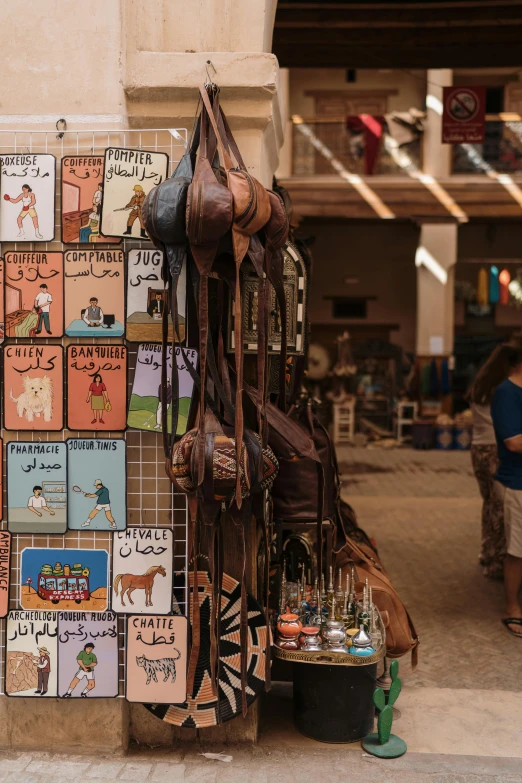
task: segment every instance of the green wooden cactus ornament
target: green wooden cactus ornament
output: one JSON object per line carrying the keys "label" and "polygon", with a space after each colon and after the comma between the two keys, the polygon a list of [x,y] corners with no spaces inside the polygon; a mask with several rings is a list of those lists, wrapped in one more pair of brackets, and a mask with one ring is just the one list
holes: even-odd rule
{"label": "green wooden cactus ornament", "polygon": [[385,693],[382,688],[376,688],[373,694],[373,702],[378,712],[378,731],[369,735],[362,740],[362,745],[365,750],[373,755],[383,758],[394,758],[404,755],[407,749],[406,743],[395,735],[391,734],[393,719],[393,706],[397,700],[402,690],[402,683],[398,676],[398,663],[395,659],[390,666],[390,674],[392,682],[387,700]]}

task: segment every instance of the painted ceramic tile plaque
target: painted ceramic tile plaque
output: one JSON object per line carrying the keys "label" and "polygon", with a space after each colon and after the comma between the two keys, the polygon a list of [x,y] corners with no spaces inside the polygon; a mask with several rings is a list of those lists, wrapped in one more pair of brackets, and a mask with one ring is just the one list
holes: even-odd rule
{"label": "painted ceramic tile plaque", "polygon": [[112,570],[112,608],[116,613],[129,614],[144,614],[161,613],[166,614],[171,611],[173,592],[173,533],[170,529],[135,527],[114,534],[113,541]]}
{"label": "painted ceramic tile plaque", "polygon": [[186,699],[187,641],[187,617],[154,615],[152,616],[129,616],[127,624],[126,699],[131,702],[160,703],[176,704],[183,703]]}
{"label": "painted ceramic tile plaque", "polygon": [[65,534],[67,527],[67,451],[66,444],[62,442],[34,442],[12,441],[6,444],[7,466],[7,514],[8,528],[12,533],[45,534]]}
{"label": "painted ceramic tile plaque", "polygon": [[9,154],[0,156],[0,242],[49,242],[54,239],[55,223],[55,157],[49,154]]}
{"label": "painted ceramic tile plaque", "polygon": [[89,549],[24,548],[21,555],[21,593],[20,598],[22,609],[45,609],[57,611],[77,610],[104,612],[108,606],[108,554],[105,550]]}
{"label": "painted ceramic tile plaque", "polygon": [[82,345],[68,345],[67,352],[68,404],[67,415],[67,425],[69,429],[80,431],[92,430],[99,431],[123,431],[126,426],[127,372],[127,347],[120,345],[101,344],[92,346]]}
{"label": "painted ceramic tile plaque", "polygon": [[7,337],[31,338],[62,337],[64,329],[64,295],[63,252],[21,252],[17,251],[5,253],[5,331]]}
{"label": "painted ceramic tile plaque", "polygon": [[120,237],[131,237],[148,240],[144,227],[142,215],[142,207],[146,196],[152,188],[159,184],[166,178],[168,170],[168,154],[122,148],[110,147],[105,150],[105,159],[102,208],[102,233],[107,236]]}
{"label": "painted ceramic tile plaque", "polygon": [[118,636],[116,615],[111,612],[64,612],[58,614],[58,695],[64,698],[85,698],[116,697],[118,693]]}
{"label": "painted ceramic tile plaque", "polygon": [[55,613],[46,611],[23,611],[18,610],[9,612],[6,627],[5,691],[8,696],[41,698],[57,696],[58,663],[57,644],[57,617]]}
{"label": "painted ceramic tile plaque", "polygon": [[65,252],[64,258],[65,280],[65,332],[68,336],[81,338],[104,337],[121,337],[124,333],[124,301],[125,295],[124,272],[124,257],[123,250],[70,250]]}
{"label": "painted ceramic tile plaque", "polygon": [[4,427],[9,430],[57,431],[62,429],[63,423],[63,353],[61,345],[11,345],[4,347]]}
{"label": "painted ceramic tile plaque", "polygon": [[68,486],[69,528],[79,530],[124,530],[126,526],[126,442],[122,439],[87,439],[76,438],[67,440],[68,462]]}
{"label": "painted ceramic tile plaque", "polygon": [[62,159],[62,198],[61,202],[62,216],[62,240],[63,244],[74,243],[88,244],[100,242],[109,243],[119,242],[118,239],[103,236],[100,231],[101,213],[101,206],[103,195],[103,178],[104,160],[103,156],[71,156]]}
{"label": "painted ceramic tile plaque", "polygon": [[9,604],[10,572],[11,535],[8,531],[0,531],[0,618],[6,617],[8,612]]}
{"label": "painted ceramic tile plaque", "polygon": [[[128,426],[137,429],[161,432],[162,404],[160,400],[162,347],[154,344],[143,344],[139,346],[127,421]],[[175,353],[178,370],[179,386],[179,414],[177,430],[178,435],[185,434],[194,387],[194,383],[185,363],[185,355],[195,369],[198,357],[197,350],[176,348]],[[172,424],[171,408],[172,400],[172,390],[170,382],[172,346],[168,346],[167,377],[168,377],[167,400],[168,405],[167,414],[168,427],[170,433]]]}
{"label": "painted ceramic tile plaque", "polygon": [[4,259],[0,256],[0,343],[3,342],[5,334],[5,320],[4,297]]}
{"label": "painted ceramic tile plaque", "polygon": [[[126,335],[127,339],[134,342],[162,342],[162,320],[164,309],[169,310],[168,293],[164,290],[161,274],[164,253],[155,249],[131,249],[128,254],[127,308]],[[185,339],[186,297],[186,266],[184,266],[178,282],[177,301],[179,328],[179,337],[182,343]],[[169,340],[172,340],[172,317],[168,312],[169,328]]]}

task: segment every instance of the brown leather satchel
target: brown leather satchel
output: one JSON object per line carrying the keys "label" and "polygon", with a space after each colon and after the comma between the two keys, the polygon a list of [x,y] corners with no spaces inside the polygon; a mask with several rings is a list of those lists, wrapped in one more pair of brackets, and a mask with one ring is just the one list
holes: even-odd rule
{"label": "brown leather satchel", "polygon": [[386,574],[379,560],[370,554],[367,547],[364,548],[348,537],[343,547],[336,557],[336,568],[340,568],[344,577],[349,573],[353,562],[356,568],[358,579],[357,592],[361,594],[366,578],[373,591],[373,600],[380,612],[386,629],[386,639],[387,657],[398,658],[412,652],[412,667],[417,666],[419,639],[410,616],[389,578]]}
{"label": "brown leather satchel", "polygon": [[[225,144],[222,134],[212,110],[206,90],[200,86],[200,94],[216,137],[220,162],[226,173],[228,187],[233,196],[233,210],[232,241],[236,273],[236,280],[234,300],[235,356],[236,362],[236,397],[235,424],[237,459],[239,464],[244,423],[242,403],[243,385],[243,350],[240,267],[249,247],[251,237],[264,227],[270,218],[271,208],[268,192],[246,169],[224,116],[223,123],[227,138],[227,145],[236,158],[237,167],[235,167]],[[236,503],[240,509],[242,501],[239,474],[236,492]]]}

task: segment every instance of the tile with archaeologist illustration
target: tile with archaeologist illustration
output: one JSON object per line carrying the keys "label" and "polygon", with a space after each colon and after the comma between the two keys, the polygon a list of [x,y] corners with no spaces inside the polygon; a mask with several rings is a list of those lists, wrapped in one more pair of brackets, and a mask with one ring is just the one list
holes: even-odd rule
{"label": "tile with archaeologist illustration", "polygon": [[0,242],[53,242],[55,231],[55,199],[56,165],[55,156],[48,154],[4,154],[0,155]]}
{"label": "tile with archaeologist illustration", "polygon": [[57,697],[58,667],[57,616],[54,612],[39,610],[15,610],[8,613],[6,628],[5,671],[5,691],[8,696],[23,697]]}
{"label": "tile with archaeologist illustration", "polygon": [[143,221],[142,208],[146,196],[152,189],[166,179],[168,171],[168,154],[162,153],[122,148],[110,147],[105,150],[101,231],[105,236],[134,238],[148,240]]}
{"label": "tile with archaeologist illustration", "polygon": [[[127,420],[128,426],[134,429],[161,432],[162,420],[161,381],[162,346],[153,344],[141,344],[138,349],[136,364]],[[175,354],[178,372],[179,408],[177,435],[183,435],[186,431],[188,418],[194,391],[194,381],[187,367],[187,361],[197,370],[198,353],[195,349],[175,347]],[[167,350],[167,423],[169,433],[172,428],[172,403],[173,395],[171,383],[171,368],[172,346],[168,345]]]}
{"label": "tile with archaeologist illustration", "polygon": [[117,617],[113,612],[72,612],[58,613],[58,695],[63,698],[109,698],[118,696],[118,674],[119,652]]}
{"label": "tile with archaeologist illustration", "polygon": [[69,345],[67,349],[67,374],[68,390],[67,423],[68,428],[75,431],[124,431],[126,426],[127,384],[127,348],[122,345],[99,344],[94,346],[82,345]]}
{"label": "tile with archaeologist illustration", "polygon": [[112,556],[112,610],[119,614],[147,614],[158,613],[167,614],[171,611],[173,598],[173,533],[171,529],[157,528],[133,527],[121,532],[114,533]]}
{"label": "tile with archaeologist illustration", "polygon": [[64,255],[65,301],[65,332],[67,336],[80,338],[121,337],[124,333],[125,308],[124,253],[119,248],[110,250],[67,250]]}
{"label": "tile with archaeologist illustration", "polygon": [[119,238],[105,237],[100,233],[101,207],[103,195],[103,178],[104,156],[89,155],[87,156],[70,156],[62,158],[61,205],[62,233],[62,243],[67,244],[72,243],[89,244],[102,242],[107,243],[119,242]]}
{"label": "tile with archaeologist illustration", "polygon": [[5,335],[5,320],[4,297],[4,259],[0,256],[0,343],[2,343],[4,339]]}
{"label": "tile with archaeologist illustration", "polygon": [[15,251],[6,253],[4,258],[5,268],[4,294],[5,300],[5,337],[32,338],[62,337],[64,331],[64,295],[63,252],[23,252]]}
{"label": "tile with archaeologist illustration", "polygon": [[0,533],[0,618],[6,617],[9,609],[10,575],[11,536],[8,531],[2,530]]}
{"label": "tile with archaeologist illustration", "polygon": [[70,438],[66,441],[68,457],[68,487],[67,492],[69,513],[68,520],[69,530],[124,530],[126,526],[126,442],[122,439],[99,438],[95,439]]}
{"label": "tile with archaeologist illustration", "polygon": [[7,516],[8,528],[12,533],[43,534],[64,534],[67,529],[67,451],[66,444],[62,442],[33,442],[17,440],[6,443],[7,475]]}
{"label": "tile with archaeologist illustration", "polygon": [[127,622],[126,694],[126,698],[129,702],[179,704],[186,701],[187,647],[187,617],[181,616],[151,615],[153,616],[130,616]]}
{"label": "tile with archaeologist illustration", "polygon": [[20,602],[23,609],[45,609],[55,611],[78,610],[102,612],[108,608],[108,552],[101,549],[69,549],[48,547],[50,548],[26,548],[22,550],[20,572],[21,587]]}
{"label": "tile with archaeologist illustration", "polygon": [[[163,253],[155,249],[131,249],[128,253],[127,268],[128,272],[127,287],[126,336],[130,342],[162,342],[162,323],[164,311],[168,312],[168,331],[169,341],[172,341],[172,320],[168,298],[168,293],[163,284],[162,275]],[[178,281],[177,300],[179,341],[184,342],[186,331],[186,265],[184,265]]]}
{"label": "tile with archaeologist illustration", "polygon": [[63,348],[58,345],[27,345],[19,344],[4,346],[3,353],[4,390],[3,400],[4,408],[4,428],[8,430],[33,431],[60,431],[63,426]]}

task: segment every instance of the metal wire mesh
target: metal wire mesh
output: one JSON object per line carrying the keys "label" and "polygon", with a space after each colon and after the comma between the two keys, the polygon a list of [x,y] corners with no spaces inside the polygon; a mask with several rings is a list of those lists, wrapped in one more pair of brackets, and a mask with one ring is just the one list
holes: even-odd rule
{"label": "metal wire mesh", "polygon": [[[173,602],[174,611],[185,613],[187,605],[188,519],[185,495],[173,493],[172,484],[165,474],[163,448],[160,434],[128,429],[125,433],[97,432],[78,432],[65,429],[60,432],[15,432],[2,429],[3,444],[13,440],[50,442],[75,437],[124,438],[127,444],[127,526],[167,527],[173,530],[175,583]],[[187,129],[131,129],[109,130],[99,129],[86,131],[65,131],[60,139],[56,131],[22,130],[0,130],[0,155],[10,153],[50,153],[56,157],[55,241],[46,243],[2,243],[2,255],[11,250],[60,251],[82,247],[74,244],[65,245],[57,238],[61,236],[61,158],[67,155],[103,155],[106,147],[112,146],[166,152],[169,156],[169,174],[171,174],[186,149]],[[21,573],[21,551],[27,547],[51,547],[77,549],[105,549],[112,557],[112,534],[107,531],[82,531],[70,530],[65,535],[13,534],[12,543],[9,609],[20,609]],[[119,697],[125,696],[126,619],[121,615],[118,619],[119,641]],[[4,694],[6,627],[6,620],[0,620],[0,694]],[[129,400],[136,366],[137,344],[127,343]],[[130,239],[122,242],[125,253],[134,248],[150,249],[151,243]],[[49,338],[39,342],[65,346],[78,341],[65,337],[60,340]],[[29,344],[28,339],[8,338],[7,344]],[[118,247],[113,244],[96,243],[97,250]],[[107,338],[102,342],[120,344],[125,341],[119,338]],[[6,518],[6,492],[3,493],[2,520]],[[3,484],[5,489],[6,458],[3,462]],[[81,340],[82,344],[96,344],[96,340]],[[67,381],[64,373],[64,398],[67,391]],[[1,521],[1,529],[7,529],[7,522]]]}

